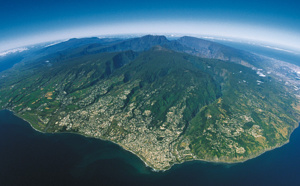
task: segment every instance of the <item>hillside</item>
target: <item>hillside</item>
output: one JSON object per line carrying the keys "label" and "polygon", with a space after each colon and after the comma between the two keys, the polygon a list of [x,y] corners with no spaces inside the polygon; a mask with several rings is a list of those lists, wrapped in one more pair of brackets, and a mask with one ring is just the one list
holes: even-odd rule
{"label": "hillside", "polygon": [[[197,44],[197,40],[183,37],[176,42],[167,40],[164,36],[146,36],[141,38],[137,38],[103,44],[90,44],[50,53],[36,59],[24,61],[11,69],[0,73],[0,108],[11,110],[20,117],[30,122],[35,129],[44,132],[71,132],[111,141],[134,153],[155,169],[162,170],[170,168],[173,164],[191,160],[201,160],[219,162],[240,162],[256,156],[266,151],[287,143],[292,132],[298,125],[299,118],[298,101],[277,79],[271,76],[263,76],[261,71],[256,68],[257,61],[246,53],[217,44],[208,47],[211,43]],[[185,51],[188,47],[194,49],[194,53]],[[221,58],[225,60],[208,58]],[[225,59],[227,55],[231,57]]]}

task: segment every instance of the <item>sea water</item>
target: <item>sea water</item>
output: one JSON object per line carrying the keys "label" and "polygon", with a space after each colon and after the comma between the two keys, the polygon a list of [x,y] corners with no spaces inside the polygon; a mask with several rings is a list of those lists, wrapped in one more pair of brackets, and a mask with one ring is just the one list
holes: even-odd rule
{"label": "sea water", "polygon": [[247,161],[243,163],[231,164],[220,164],[197,161],[193,161],[173,166],[170,170],[163,172],[154,172],[133,154],[110,142],[86,137],[80,135],[64,133],[60,134],[55,134],[41,133],[35,130],[25,121],[13,115],[12,111],[0,111],[0,185],[300,185],[300,130],[296,129],[292,134],[290,142],[282,147],[267,152],[256,158]]}

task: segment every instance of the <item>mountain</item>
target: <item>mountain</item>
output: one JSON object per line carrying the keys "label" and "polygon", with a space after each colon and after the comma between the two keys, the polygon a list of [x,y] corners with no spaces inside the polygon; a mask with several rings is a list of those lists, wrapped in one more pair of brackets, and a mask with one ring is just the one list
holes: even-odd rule
{"label": "mountain", "polygon": [[[264,71],[255,67],[256,61],[248,61],[251,67],[240,62],[230,60],[246,56],[243,52],[213,43],[186,37],[181,38],[176,41],[169,41],[163,36],[145,36],[140,38],[136,38],[110,43],[106,46],[95,43],[58,51],[30,61],[20,63],[9,70],[0,73],[0,108],[12,110],[15,114],[29,122],[36,129],[43,132],[71,132],[111,141],[134,153],[154,169],[163,170],[170,168],[173,164],[191,160],[200,160],[231,163],[244,161],[259,155],[264,152],[287,143],[292,132],[298,125],[300,116],[298,100],[288,88],[274,76],[266,76]],[[218,59],[209,59],[233,54],[238,56],[230,56],[226,61]],[[207,58],[199,57],[201,52]],[[189,47],[194,53],[186,51]]]}
{"label": "mountain", "polygon": [[186,47],[190,48],[189,50],[185,49],[184,52],[201,57],[217,59],[221,59],[221,60],[234,62],[246,66],[250,67],[255,66],[259,66],[259,64],[260,58],[248,52],[237,49],[217,43],[210,41],[205,40],[198,38],[185,36],[178,39],[177,42]]}
{"label": "mountain", "polygon": [[122,39],[114,38],[103,38],[101,39],[97,37],[93,37],[91,38],[76,38],[70,39],[66,41],[55,44],[41,48],[42,49],[33,52],[29,55],[25,56],[23,62],[31,62],[46,56],[53,55],[53,54],[58,55],[56,54],[62,55],[66,53],[72,52],[72,51],[87,47],[96,46],[106,47],[112,44],[122,41]]}
{"label": "mountain", "polygon": [[250,53],[217,43],[193,37],[184,36],[176,40],[170,41],[164,36],[157,36],[147,35],[142,37],[125,40],[118,43],[114,43],[110,46],[97,46],[93,45],[88,47],[86,51],[88,53],[113,52],[123,51],[127,50],[140,51],[144,51],[148,50],[153,47],[158,45],[168,49],[193,55],[204,58],[219,59],[226,61],[234,62],[249,67],[257,66],[258,67],[261,60],[259,57]]}
{"label": "mountain", "polygon": [[163,46],[164,45],[171,42],[164,36],[157,36],[148,35],[138,38],[134,38],[125,40],[117,43],[113,43],[112,45],[103,47],[104,46],[90,46],[87,48],[87,52],[90,53],[110,52],[114,52],[130,50],[137,51],[144,51],[148,50],[153,47],[157,45]]}
{"label": "mountain", "polygon": [[[37,50],[30,51],[24,54],[17,60],[13,63],[25,62],[23,63],[30,63],[42,58],[46,60],[53,58],[53,56],[65,56],[67,53],[68,57],[72,54],[78,56],[88,54],[94,54],[108,52],[116,52],[130,50],[137,52],[145,51],[155,46],[160,46],[174,51],[186,53],[200,57],[206,58],[219,59],[236,63],[251,67],[255,66],[260,67],[261,58],[253,54],[230,47],[213,42],[193,37],[184,36],[176,40],[169,41],[165,36],[159,36],[147,35],[142,37],[129,39],[107,38],[100,39],[96,37],[90,38],[75,38]],[[3,64],[7,62],[6,58],[5,61],[3,59]],[[7,66],[11,68],[11,65]],[[0,63],[2,63],[1,58]]]}

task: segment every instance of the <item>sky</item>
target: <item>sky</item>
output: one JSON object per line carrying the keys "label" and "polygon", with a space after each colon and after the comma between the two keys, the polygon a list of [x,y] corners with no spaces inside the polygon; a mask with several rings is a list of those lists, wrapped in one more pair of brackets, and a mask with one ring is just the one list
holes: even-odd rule
{"label": "sky", "polygon": [[4,51],[9,49],[38,43],[77,37],[84,37],[120,34],[163,34],[194,35],[215,37],[234,38],[249,40],[270,44],[300,51],[300,1],[296,0],[223,0],[199,0],[195,1],[187,0],[153,0],[149,1],[137,0],[21,0],[0,0],[0,51]]}

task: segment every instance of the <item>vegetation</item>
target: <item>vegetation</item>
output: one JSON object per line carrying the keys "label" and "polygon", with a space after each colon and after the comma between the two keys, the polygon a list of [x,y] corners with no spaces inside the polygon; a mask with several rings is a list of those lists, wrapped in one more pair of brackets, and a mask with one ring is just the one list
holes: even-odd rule
{"label": "vegetation", "polygon": [[[112,141],[135,153],[152,167],[158,169],[166,169],[175,163],[196,159],[212,161],[231,162],[243,161],[256,156],[265,151],[286,143],[293,129],[298,126],[299,112],[295,107],[298,103],[296,98],[284,88],[282,84],[272,77],[260,75],[260,70],[239,64],[214,59],[202,58],[156,46],[146,51],[135,51],[129,50],[118,52],[102,52],[115,48],[111,46],[106,50],[102,48],[100,53],[95,48],[92,53],[87,52],[87,48],[81,46],[77,48],[44,56],[37,59],[20,63],[13,68],[0,74],[0,107],[14,111],[19,116],[30,122],[34,128],[44,132],[75,132],[80,134]],[[166,40],[156,39],[157,42],[167,43]],[[128,46],[123,43],[116,49],[121,50],[120,46]],[[135,48],[142,47],[135,43]]]}

